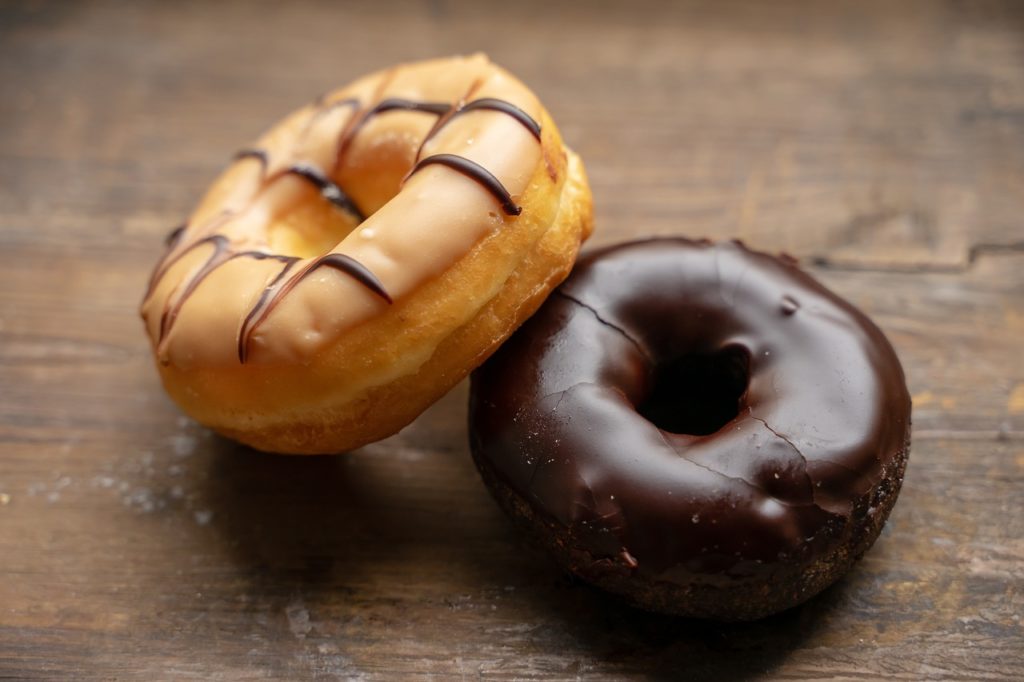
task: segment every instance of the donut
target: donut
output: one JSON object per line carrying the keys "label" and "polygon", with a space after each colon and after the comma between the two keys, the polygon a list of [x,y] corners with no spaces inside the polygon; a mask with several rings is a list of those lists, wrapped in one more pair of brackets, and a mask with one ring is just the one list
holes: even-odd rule
{"label": "donut", "polygon": [[284,453],[333,453],[352,449],[396,433],[488,357],[567,275],[592,227],[592,202],[582,162],[562,142],[559,132],[537,97],[517,79],[482,55],[407,63],[362,78],[292,113],[232,159],[183,226],[170,234],[166,252],[153,271],[140,309],[164,387],[184,412],[215,431],[258,449]]}
{"label": "donut", "polygon": [[794,260],[751,251],[741,244],[663,238],[612,246],[587,255],[535,315],[472,376],[470,396],[470,447],[479,472],[502,508],[527,529],[572,574],[648,610],[701,618],[750,621],[797,605],[836,581],[875,541],[897,497],[908,455],[911,405],[899,359],[881,331],[866,316],[800,270]]}

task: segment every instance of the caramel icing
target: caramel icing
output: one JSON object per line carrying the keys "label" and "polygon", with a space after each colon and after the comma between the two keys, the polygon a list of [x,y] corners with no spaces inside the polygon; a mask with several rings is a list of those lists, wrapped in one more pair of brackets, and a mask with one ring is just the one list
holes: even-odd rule
{"label": "caramel icing", "polygon": [[[185,224],[168,238],[168,251],[155,269],[141,311],[161,362],[182,368],[243,363],[295,362],[311,356],[345,331],[381,313],[462,258],[476,243],[515,219],[520,210],[514,199],[523,193],[541,157],[540,103],[522,84],[481,55],[413,64],[368,76],[291,114],[250,148],[240,151]],[[325,252],[313,247],[326,242],[334,245]]]}

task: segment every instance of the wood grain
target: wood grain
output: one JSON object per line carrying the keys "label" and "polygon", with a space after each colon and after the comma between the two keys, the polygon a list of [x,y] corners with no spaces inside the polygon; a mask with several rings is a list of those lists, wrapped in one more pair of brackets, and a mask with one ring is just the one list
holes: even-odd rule
{"label": "wood grain", "polygon": [[[379,2],[0,3],[0,679],[321,679],[530,678],[1018,679],[1024,662],[1024,209],[1024,10],[1010,2],[676,3]],[[482,49],[513,70],[541,95],[588,166],[597,203],[596,245],[652,233],[740,237],[763,249],[788,251],[877,320],[900,352],[914,397],[914,445],[903,494],[879,543],[844,581],[802,607],[759,623],[735,626],[688,622],[637,612],[566,578],[520,538],[488,497],[467,455],[463,385],[397,436],[345,456],[299,459],[257,455],[212,435],[180,415],[162,394],[135,309],[164,233],[181,220],[228,157],[278,117],[330,87],[395,61]]]}

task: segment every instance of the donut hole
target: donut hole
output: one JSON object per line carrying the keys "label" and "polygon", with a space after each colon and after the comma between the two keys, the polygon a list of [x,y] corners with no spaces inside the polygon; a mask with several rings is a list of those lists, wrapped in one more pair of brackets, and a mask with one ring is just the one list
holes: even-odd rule
{"label": "donut hole", "polygon": [[737,417],[750,379],[750,354],[744,347],[728,346],[714,353],[690,353],[660,364],[655,368],[651,393],[638,407],[638,412],[661,430],[677,434],[700,436],[713,434]]}
{"label": "donut hole", "polygon": [[[419,139],[400,136],[373,135],[371,128],[376,120],[362,131],[358,140],[346,155],[345,163],[332,179],[368,219],[401,191],[402,180],[414,164]],[[359,226],[359,221],[349,212],[334,205],[309,181],[294,175],[281,180],[293,188],[292,203],[277,215],[268,227],[267,239],[272,251],[277,254],[302,258],[313,258],[330,252]],[[394,117],[402,114],[389,114]]]}
{"label": "donut hole", "polygon": [[315,195],[311,199],[298,203],[268,226],[267,239],[272,251],[277,254],[302,258],[312,258],[329,252],[357,226],[357,222],[344,211]]}

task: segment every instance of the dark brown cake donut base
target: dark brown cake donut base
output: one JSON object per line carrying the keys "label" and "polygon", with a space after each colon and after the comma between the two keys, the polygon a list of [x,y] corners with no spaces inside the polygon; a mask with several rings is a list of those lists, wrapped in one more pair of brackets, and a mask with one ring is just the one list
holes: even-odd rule
{"label": "dark brown cake donut base", "polygon": [[696,584],[685,586],[662,582],[635,575],[620,564],[591,554],[564,526],[539,514],[525,500],[495,478],[474,454],[474,461],[483,481],[499,505],[515,524],[549,554],[562,569],[645,610],[678,616],[731,622],[756,620],[798,605],[815,596],[841,578],[870,548],[881,533],[901,489],[909,450],[909,437],[906,446],[889,465],[876,489],[856,502],[843,540],[830,554],[818,558],[808,565],[790,563],[771,585],[750,583],[726,588]]}
{"label": "dark brown cake donut base", "polygon": [[470,399],[471,446],[476,465],[503,508],[532,531],[564,567],[583,579],[651,610],[732,621],[757,618],[797,605],[837,580],[875,541],[898,495],[909,449],[910,400],[898,358],[883,334],[865,315],[798,269],[793,261],[752,251],[737,243],[715,244],[676,238],[624,244],[589,254],[536,314],[473,377]]}

